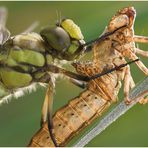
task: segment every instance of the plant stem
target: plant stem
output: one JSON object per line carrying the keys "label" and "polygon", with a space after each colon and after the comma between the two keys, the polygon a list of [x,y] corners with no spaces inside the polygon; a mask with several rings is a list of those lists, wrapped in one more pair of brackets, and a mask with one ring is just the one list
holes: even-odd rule
{"label": "plant stem", "polygon": [[83,147],[87,144],[94,138],[98,135],[103,131],[110,125],[115,121],[122,115],[126,112],[137,103],[140,99],[146,95],[148,95],[148,77],[146,77],[143,81],[137,84],[131,91],[129,95],[129,99],[134,100],[130,105],[126,105],[124,101],[123,101],[118,105],[117,105],[115,109],[114,109],[107,115],[92,129],[87,133],[85,134],[84,135],[80,140],[75,143],[77,144],[74,144],[74,147]]}

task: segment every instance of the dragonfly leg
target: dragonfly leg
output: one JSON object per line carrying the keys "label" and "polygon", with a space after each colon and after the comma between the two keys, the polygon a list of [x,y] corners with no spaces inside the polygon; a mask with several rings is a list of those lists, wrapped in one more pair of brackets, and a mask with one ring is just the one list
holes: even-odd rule
{"label": "dragonfly leg", "polygon": [[135,49],[135,50],[137,54],[141,55],[145,57],[148,57],[148,51],[144,51],[138,48]]}
{"label": "dragonfly leg", "polygon": [[[41,127],[44,126],[45,122],[46,124],[48,112],[49,111],[51,115],[52,113],[53,98],[53,83],[51,79],[51,76],[49,74],[45,73],[42,77],[38,79],[38,82],[45,83],[49,84],[48,85],[48,87],[46,93],[46,94],[42,108],[41,120],[40,125],[41,123]],[[51,103],[48,103],[49,100],[51,100]]]}
{"label": "dragonfly leg", "polygon": [[53,96],[54,86],[52,81],[49,81],[49,83],[45,98],[42,109],[41,124],[42,127],[45,123],[47,120],[48,126],[48,128],[50,136],[53,142],[56,147],[58,146],[55,138],[54,131],[52,116],[53,100]]}
{"label": "dragonfly leg", "polygon": [[129,72],[129,78],[130,84],[129,85],[130,89],[134,88],[135,87],[135,83],[131,74],[130,67],[129,65],[127,68]]}
{"label": "dragonfly leg", "polygon": [[124,81],[124,100],[126,104],[129,104],[133,101],[129,100],[129,93],[130,89],[132,89],[135,85],[135,84],[130,72],[130,66],[127,66],[125,70]]}
{"label": "dragonfly leg", "polygon": [[[127,50],[123,50],[125,51],[121,53],[124,57],[127,57],[132,60],[138,59],[138,58],[134,52],[129,49],[125,49]],[[140,60],[135,62],[137,66],[138,66],[141,71],[144,71],[142,72],[146,74],[144,75],[148,75],[148,68],[142,63],[144,62],[141,62]]]}
{"label": "dragonfly leg", "polygon": [[58,73],[63,74],[68,77],[74,79],[83,81],[87,81],[85,82],[89,81],[89,77],[87,76],[83,76],[85,75],[78,74],[74,72],[69,71],[65,69],[59,67],[55,65],[48,65],[48,67],[45,67],[45,69],[42,68],[42,72],[44,70],[45,71],[49,71],[53,73]]}
{"label": "dragonfly leg", "polygon": [[[135,83],[131,75],[130,68],[130,66],[127,66],[125,70],[124,79],[124,100],[126,104],[129,104],[133,102],[132,100],[129,100],[129,93],[130,89],[132,89],[135,85]],[[148,96],[145,98],[141,98],[139,102],[139,103],[143,105],[148,103]]]}
{"label": "dragonfly leg", "polygon": [[[95,79],[107,74],[113,72],[111,71],[119,70],[119,69],[124,67],[128,65],[129,64],[130,64],[139,60],[138,58],[125,64],[123,64],[117,67],[115,67],[105,72],[100,73],[93,75],[95,76],[89,76],[91,77],[80,74],[78,74],[74,72],[69,71],[62,68],[58,67],[54,65],[48,65],[48,67],[45,67],[40,70],[42,71],[49,71],[53,73],[59,73],[64,74],[64,75],[69,77],[70,78],[77,80],[84,81],[84,82],[88,82],[93,79]],[[75,67],[74,64],[73,66]]]}
{"label": "dragonfly leg", "polygon": [[69,81],[75,85],[83,89],[85,89],[87,86],[87,82],[82,81],[70,78],[69,77]]}
{"label": "dragonfly leg", "polygon": [[130,77],[129,73],[130,75],[129,70],[129,66],[127,66],[125,70],[124,83],[124,100],[126,104],[128,104],[132,101],[129,100],[129,92],[130,86],[129,88],[130,84]]}
{"label": "dragonfly leg", "polygon": [[[103,41],[108,37],[112,35],[118,31],[128,26],[126,25],[124,25],[120,27],[115,29],[116,30],[110,31],[112,32],[107,32],[97,38],[87,42],[81,46],[84,47],[92,46],[92,43],[93,45],[96,41],[98,43]],[[92,48],[87,48],[86,51],[92,51],[90,49]]]}
{"label": "dragonfly leg", "polygon": [[135,35],[134,38],[135,43],[136,42],[143,43],[148,43],[148,37]]}
{"label": "dragonfly leg", "polygon": [[[143,71],[147,76],[148,74],[148,68],[142,63],[144,62],[141,62],[140,60],[136,62],[137,65],[141,71]],[[138,58],[133,52],[131,55],[131,59],[133,60]]]}
{"label": "dragonfly leg", "polygon": [[43,127],[47,120],[48,108],[48,99],[47,92],[46,94],[42,108],[41,119],[40,123],[41,127]]}

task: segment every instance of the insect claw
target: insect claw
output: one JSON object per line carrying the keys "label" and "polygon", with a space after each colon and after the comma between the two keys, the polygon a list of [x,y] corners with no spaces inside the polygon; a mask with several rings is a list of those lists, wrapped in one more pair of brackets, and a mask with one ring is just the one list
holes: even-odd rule
{"label": "insect claw", "polygon": [[148,103],[148,96],[145,98],[143,98],[139,100],[139,103],[142,105],[144,105]]}
{"label": "insect claw", "polygon": [[132,99],[125,98],[124,100],[126,105],[129,105],[133,103],[134,102],[136,101],[134,100],[130,100]]}

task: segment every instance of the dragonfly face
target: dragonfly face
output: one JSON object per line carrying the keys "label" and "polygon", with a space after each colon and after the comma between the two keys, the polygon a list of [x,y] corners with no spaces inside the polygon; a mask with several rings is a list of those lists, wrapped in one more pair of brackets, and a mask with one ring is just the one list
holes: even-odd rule
{"label": "dragonfly face", "polygon": [[70,61],[75,59],[79,57],[81,53],[85,50],[85,48],[81,48],[84,43],[83,36],[80,29],[73,21],[69,19],[64,19],[66,20],[62,20],[62,21],[59,25],[52,27],[49,26],[43,29],[40,33],[40,34],[44,40],[48,49],[48,50],[53,57],[56,58],[64,60],[66,60]]}

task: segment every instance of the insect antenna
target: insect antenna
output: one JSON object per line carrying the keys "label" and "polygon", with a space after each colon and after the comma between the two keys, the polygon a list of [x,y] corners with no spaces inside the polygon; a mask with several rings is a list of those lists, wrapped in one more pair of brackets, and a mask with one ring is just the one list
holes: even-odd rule
{"label": "insect antenna", "polygon": [[88,46],[87,47],[92,45],[92,44],[96,42],[100,42],[107,38],[109,36],[113,34],[117,31],[127,26],[128,25],[124,25],[120,27],[111,32],[107,32],[98,38],[92,40],[87,42],[88,43],[83,44],[82,47]]}
{"label": "insect antenna", "polygon": [[122,64],[119,66],[113,68],[107,71],[103,72],[99,74],[97,74],[93,76],[89,77],[89,80],[92,80],[102,76],[110,73],[116,70],[118,70],[128,65],[136,62],[140,60],[141,59],[138,59],[131,61],[124,64]]}
{"label": "insect antenna", "polygon": [[56,11],[56,18],[57,16],[56,25],[59,26],[60,26],[60,22],[61,24],[60,19],[60,11],[59,13],[57,9]]}

